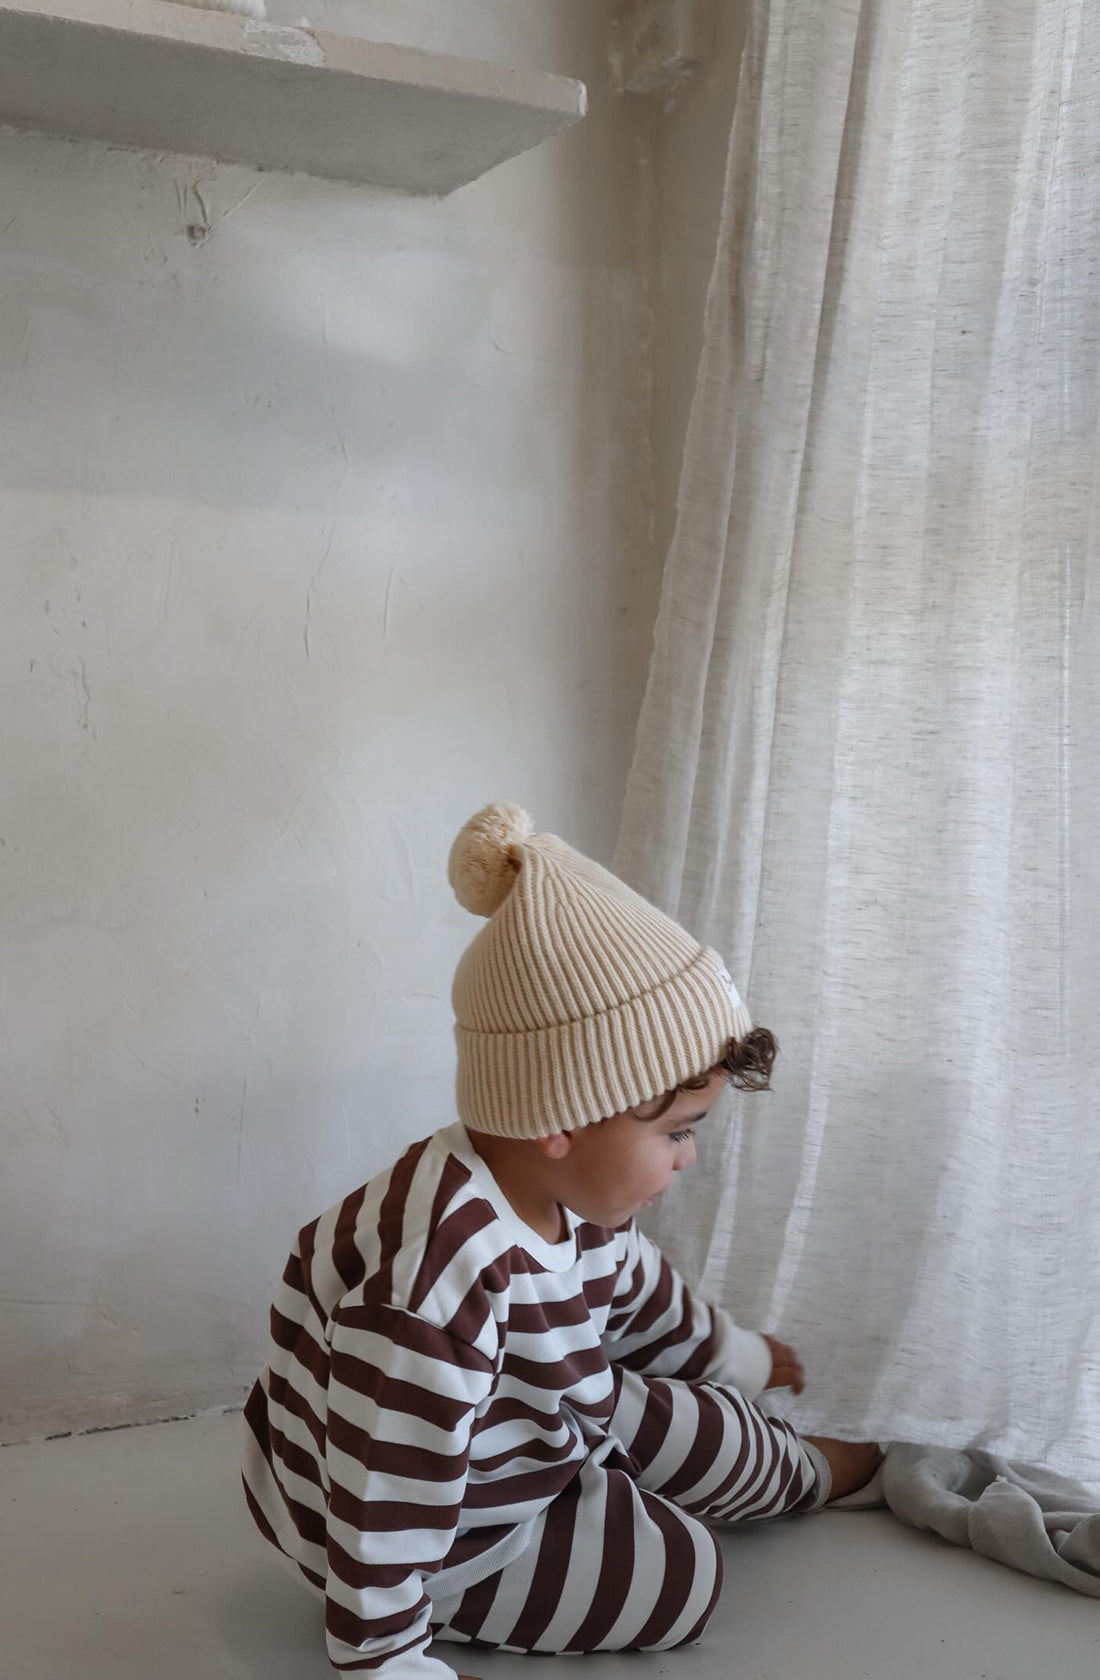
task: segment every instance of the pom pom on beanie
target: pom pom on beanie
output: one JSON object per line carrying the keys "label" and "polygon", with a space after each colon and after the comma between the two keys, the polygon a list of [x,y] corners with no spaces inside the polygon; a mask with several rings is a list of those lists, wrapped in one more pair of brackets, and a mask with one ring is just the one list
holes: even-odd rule
{"label": "pom pom on beanie", "polygon": [[519,868],[519,860],[515,848],[534,833],[534,822],[529,813],[515,804],[497,803],[486,807],[464,824],[451,849],[448,866],[448,879],[460,904],[473,914],[489,918],[506,899],[514,884]]}

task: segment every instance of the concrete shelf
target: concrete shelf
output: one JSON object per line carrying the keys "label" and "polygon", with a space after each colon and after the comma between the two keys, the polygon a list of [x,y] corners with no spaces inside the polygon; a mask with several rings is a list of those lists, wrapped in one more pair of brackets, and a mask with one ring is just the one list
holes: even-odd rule
{"label": "concrete shelf", "polygon": [[433,196],[445,195],[577,121],[587,108],[585,84],[571,79],[179,5],[165,0],[0,0],[0,125],[164,153],[179,153]]}

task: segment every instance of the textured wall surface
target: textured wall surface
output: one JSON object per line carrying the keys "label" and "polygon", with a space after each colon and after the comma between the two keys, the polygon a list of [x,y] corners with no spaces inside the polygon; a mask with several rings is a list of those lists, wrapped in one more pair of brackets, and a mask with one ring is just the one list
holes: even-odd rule
{"label": "textured wall surface", "polygon": [[653,569],[646,478],[648,417],[633,116],[608,88],[604,7],[589,0],[499,0],[397,5],[331,0],[309,10],[313,23],[577,75],[590,83],[591,115],[574,130],[440,203],[58,141],[7,136],[0,154],[0,916],[0,1407],[8,1437],[150,1417],[238,1400],[261,1357],[269,1296],[295,1229],[414,1139],[453,1118],[450,972],[475,924],[452,901],[443,870],[453,831],[485,799],[510,796],[599,856],[610,854],[648,653]]}

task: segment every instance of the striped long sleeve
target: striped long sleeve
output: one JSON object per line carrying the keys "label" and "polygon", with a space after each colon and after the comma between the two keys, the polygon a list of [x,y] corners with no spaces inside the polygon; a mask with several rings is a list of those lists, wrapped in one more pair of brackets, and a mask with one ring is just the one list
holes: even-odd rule
{"label": "striped long sleeve", "polygon": [[388,1305],[353,1300],[342,1303],[331,1324],[326,1460],[329,1482],[327,1535],[326,1630],[330,1660],[339,1671],[381,1673],[388,1680],[439,1680],[451,1670],[424,1654],[431,1636],[424,1578],[438,1569],[454,1542],[467,1481],[472,1419],[493,1385],[494,1369],[482,1353],[416,1314]]}
{"label": "striped long sleeve", "polygon": [[329,1655],[338,1671],[380,1674],[384,1680],[447,1680],[450,1670],[427,1654],[432,1600],[480,1584],[522,1553],[537,1519],[571,1483],[614,1413],[619,1387],[612,1360],[658,1376],[705,1377],[757,1393],[771,1370],[765,1345],[692,1297],[652,1243],[632,1226],[613,1231],[566,1215],[567,1234],[551,1245],[521,1222],[459,1124],[412,1145],[389,1170],[352,1192],[300,1230],[273,1302],[267,1363],[246,1404],[241,1468],[248,1504],[261,1534],[291,1560],[326,1605]]}
{"label": "striped long sleeve", "polygon": [[626,1249],[602,1341],[609,1358],[648,1375],[722,1383],[736,1388],[751,1401],[762,1392],[771,1374],[771,1353],[762,1335],[740,1329],[724,1310],[696,1299],[654,1243],[632,1221],[625,1231]]}

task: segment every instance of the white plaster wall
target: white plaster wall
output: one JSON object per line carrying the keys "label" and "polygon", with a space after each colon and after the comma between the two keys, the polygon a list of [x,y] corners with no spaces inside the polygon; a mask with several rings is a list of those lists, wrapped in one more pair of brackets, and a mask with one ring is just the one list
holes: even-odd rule
{"label": "white plaster wall", "polygon": [[[653,560],[642,484],[648,391],[640,339],[634,124],[607,84],[602,0],[310,0],[311,22],[578,75],[591,84],[591,116],[575,130],[439,204],[83,145],[4,136],[0,148],[0,867],[0,1410],[8,1437],[171,1414],[239,1399],[261,1358],[269,1295],[297,1226],[452,1114],[451,970],[475,923],[452,902],[443,869],[453,831],[486,798],[513,797],[597,855],[610,852],[649,647]],[[305,1],[268,8],[291,21]]]}

